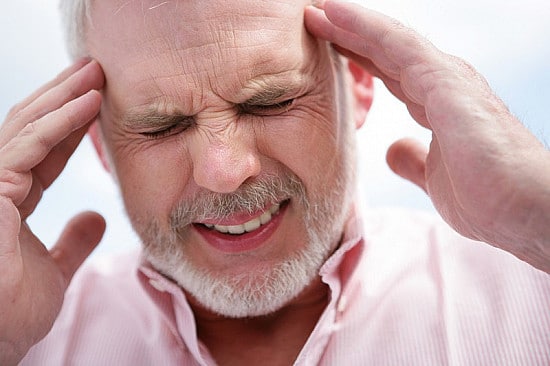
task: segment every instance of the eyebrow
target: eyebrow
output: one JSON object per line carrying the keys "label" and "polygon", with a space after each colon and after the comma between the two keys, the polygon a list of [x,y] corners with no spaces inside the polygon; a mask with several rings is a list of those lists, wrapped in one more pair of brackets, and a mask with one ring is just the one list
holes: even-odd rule
{"label": "eyebrow", "polygon": [[275,102],[279,101],[280,98],[289,94],[293,90],[297,88],[295,86],[289,87],[282,86],[278,85],[270,85],[272,86],[267,86],[259,90],[242,104],[255,105],[269,105]]}
{"label": "eyebrow", "polygon": [[[149,129],[160,128],[177,124],[188,124],[190,127],[194,122],[194,116],[180,113],[166,113],[160,112],[154,109],[142,112],[129,112],[124,115],[122,119],[124,126],[133,129]],[[280,99],[286,96],[293,96],[303,87],[299,81],[283,83],[279,82],[273,83],[271,80],[267,82],[263,81],[256,82],[256,88],[249,88],[255,91],[249,98],[242,102],[235,104],[238,105],[263,106],[274,104],[281,101]]]}
{"label": "eyebrow", "polygon": [[300,73],[297,75],[295,74],[288,78],[281,79],[274,77],[269,77],[265,79],[260,78],[260,79],[249,81],[252,83],[247,88],[252,94],[247,100],[237,104],[259,105],[257,106],[274,104],[281,101],[280,98],[293,96],[303,89],[305,84],[304,75]]}
{"label": "eyebrow", "polygon": [[147,129],[160,128],[177,124],[193,124],[194,120],[193,116],[184,115],[180,113],[169,114],[160,112],[153,110],[152,110],[141,113],[127,113],[122,120],[124,125],[129,128],[136,129]]}

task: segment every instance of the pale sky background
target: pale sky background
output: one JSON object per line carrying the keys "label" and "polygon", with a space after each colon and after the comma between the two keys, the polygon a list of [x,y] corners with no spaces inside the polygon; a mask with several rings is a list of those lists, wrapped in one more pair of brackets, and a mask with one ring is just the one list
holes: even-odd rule
{"label": "pale sky background", "polygon": [[[481,72],[514,113],[543,141],[550,142],[550,24],[550,2],[546,0],[504,1],[490,0],[373,0],[358,2],[397,18],[420,32],[445,51],[465,58]],[[0,32],[2,36],[0,66],[0,114],[3,118],[11,106],[22,99],[69,64],[64,48],[57,10],[57,0],[18,0],[3,2],[0,14]],[[46,192],[40,205],[29,221],[36,234],[48,245],[53,244],[67,220],[76,213],[85,210],[96,210],[106,217],[108,224],[107,233],[95,254],[96,257],[109,253],[126,250],[139,244],[125,217],[117,189],[98,163],[89,141],[85,139],[56,183]],[[375,102],[366,124],[358,136],[360,151],[360,189],[363,202],[371,207],[388,206],[400,206],[424,210],[433,210],[429,201],[421,190],[393,175],[385,165],[385,152],[390,143],[400,137],[411,136],[429,142],[429,135],[413,122],[402,105],[377,84]]]}

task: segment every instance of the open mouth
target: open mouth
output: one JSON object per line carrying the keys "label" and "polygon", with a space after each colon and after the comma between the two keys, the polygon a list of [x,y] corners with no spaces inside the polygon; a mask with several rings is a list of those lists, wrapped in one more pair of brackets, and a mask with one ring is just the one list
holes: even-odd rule
{"label": "open mouth", "polygon": [[208,221],[192,224],[199,235],[212,247],[224,253],[235,254],[251,251],[270,243],[269,239],[274,234],[281,223],[292,200],[288,199],[277,204],[273,204],[265,209],[254,214],[237,213],[231,217],[216,223],[212,221]]}
{"label": "open mouth", "polygon": [[209,230],[223,234],[237,235],[241,235],[254,232],[258,230],[263,226],[269,224],[288,204],[290,200],[286,200],[272,205],[264,211],[257,214],[256,216],[241,224],[231,225],[204,223],[198,223],[194,224]]}

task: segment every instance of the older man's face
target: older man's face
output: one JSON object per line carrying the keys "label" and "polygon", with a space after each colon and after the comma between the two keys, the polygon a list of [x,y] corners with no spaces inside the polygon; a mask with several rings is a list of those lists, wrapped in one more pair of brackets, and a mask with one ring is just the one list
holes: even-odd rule
{"label": "older man's face", "polygon": [[105,71],[107,83],[101,115],[101,124],[107,149],[133,226],[143,239],[147,254],[155,266],[176,280],[204,306],[228,316],[248,316],[264,314],[278,309],[299,293],[316,275],[318,268],[337,245],[349,207],[350,163],[349,148],[351,133],[339,76],[325,44],[311,38],[303,28],[303,8],[308,1],[224,1],[120,1],[95,1],[88,40],[92,56],[99,60]]}

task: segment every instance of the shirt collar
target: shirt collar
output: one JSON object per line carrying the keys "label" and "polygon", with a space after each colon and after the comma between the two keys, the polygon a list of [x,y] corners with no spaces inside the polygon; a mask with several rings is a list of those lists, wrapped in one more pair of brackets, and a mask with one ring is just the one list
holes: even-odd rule
{"label": "shirt collar", "polygon": [[[316,363],[320,358],[331,334],[336,329],[339,312],[345,311],[346,296],[343,296],[365,248],[362,240],[363,230],[362,223],[353,207],[345,225],[341,244],[322,266],[319,271],[322,281],[330,287],[330,301],[327,307],[297,360],[296,364],[309,364]],[[196,325],[192,310],[181,288],[173,281],[164,276],[153,268],[151,264],[142,257],[138,272],[138,276],[141,284],[146,292],[157,306],[171,331],[175,335],[179,342],[184,343],[187,349],[192,353],[199,364],[205,365],[210,364],[211,357],[196,337]]]}

